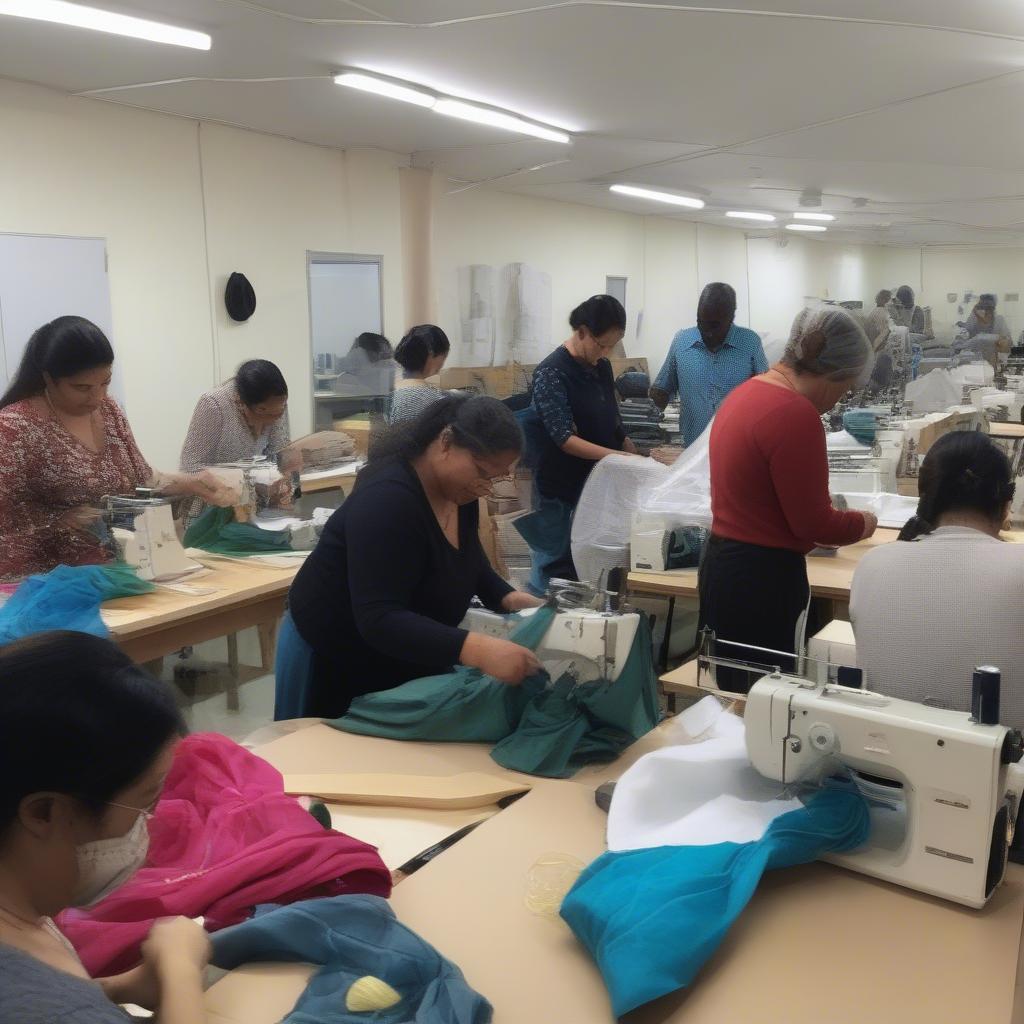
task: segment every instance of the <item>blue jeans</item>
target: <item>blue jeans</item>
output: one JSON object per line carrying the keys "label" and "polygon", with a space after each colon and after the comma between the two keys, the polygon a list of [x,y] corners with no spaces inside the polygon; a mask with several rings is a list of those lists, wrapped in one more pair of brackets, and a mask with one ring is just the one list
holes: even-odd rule
{"label": "blue jeans", "polygon": [[535,596],[542,597],[546,594],[551,577],[575,579],[576,574],[571,555],[571,529],[574,507],[561,499],[545,497],[535,492],[532,513],[515,521],[515,527],[531,548],[531,573],[526,589]]}

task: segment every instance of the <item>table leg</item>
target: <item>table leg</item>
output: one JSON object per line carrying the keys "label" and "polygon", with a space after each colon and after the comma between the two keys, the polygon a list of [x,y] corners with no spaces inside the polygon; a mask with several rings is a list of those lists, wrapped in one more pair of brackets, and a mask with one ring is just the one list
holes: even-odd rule
{"label": "table leg", "polygon": [[273,672],[275,663],[277,630],[279,623],[277,619],[261,623],[257,626],[261,656],[261,664],[264,671],[269,673]]}
{"label": "table leg", "polygon": [[227,709],[235,712],[240,709],[239,692],[239,668],[238,633],[232,633],[227,636],[228,658],[229,676],[226,687]]}
{"label": "table leg", "polygon": [[163,674],[164,658],[160,657],[145,662],[142,667],[157,679],[161,679]]}
{"label": "table leg", "polygon": [[659,668],[661,673],[667,672],[670,651],[671,635],[675,604],[675,596],[671,595],[668,601],[668,608],[665,625],[665,630],[659,660]]}

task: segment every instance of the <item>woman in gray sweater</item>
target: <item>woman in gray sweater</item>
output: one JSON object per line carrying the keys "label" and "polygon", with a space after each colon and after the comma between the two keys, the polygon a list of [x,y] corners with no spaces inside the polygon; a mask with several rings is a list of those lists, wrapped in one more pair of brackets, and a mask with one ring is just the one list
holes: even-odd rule
{"label": "woman in gray sweater", "polygon": [[850,612],[856,639],[858,665],[865,670],[867,688],[892,696],[964,711],[969,710],[972,672],[976,666],[993,665],[1001,670],[1002,723],[1012,727],[1024,727],[1024,544],[1004,542],[1001,537],[1015,489],[1007,456],[986,434],[958,431],[940,438],[929,450],[920,469],[918,513],[905,525],[898,542],[876,546],[863,557],[852,580]]}

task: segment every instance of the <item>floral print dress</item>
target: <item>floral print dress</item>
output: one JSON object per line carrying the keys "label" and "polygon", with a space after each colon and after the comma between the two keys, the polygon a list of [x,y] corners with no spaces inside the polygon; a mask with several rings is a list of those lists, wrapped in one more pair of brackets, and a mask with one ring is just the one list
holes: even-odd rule
{"label": "floral print dress", "polygon": [[31,574],[47,572],[60,564],[75,565],[100,563],[108,559],[99,538],[61,524],[61,516],[78,506],[98,506],[105,495],[128,494],[152,481],[153,472],[138,449],[124,413],[109,397],[99,409],[105,441],[102,451],[95,453],[56,421],[36,410],[29,399],[0,409],[0,580],[15,580]]}

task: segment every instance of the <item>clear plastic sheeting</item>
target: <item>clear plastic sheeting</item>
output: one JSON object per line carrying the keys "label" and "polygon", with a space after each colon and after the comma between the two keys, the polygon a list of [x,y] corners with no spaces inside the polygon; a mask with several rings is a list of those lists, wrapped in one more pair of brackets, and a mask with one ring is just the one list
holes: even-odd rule
{"label": "clear plastic sheeting", "polygon": [[710,529],[712,521],[711,510],[709,447],[712,422],[704,432],[661,477],[653,479],[639,500],[639,510],[646,514],[664,517],[667,528],[694,526]]}
{"label": "clear plastic sheeting", "polygon": [[607,457],[596,464],[589,476],[577,506],[572,525],[571,542],[573,560],[580,580],[596,583],[604,570],[617,566],[629,566],[628,550],[633,519],[647,490],[657,481],[666,479],[674,470],[651,459],[617,455]]}
{"label": "clear plastic sheeting", "polygon": [[919,415],[924,413],[941,412],[960,404],[962,400],[963,385],[956,382],[952,374],[947,370],[937,369],[916,380],[908,382],[906,389],[906,402],[911,405],[915,414]]}

